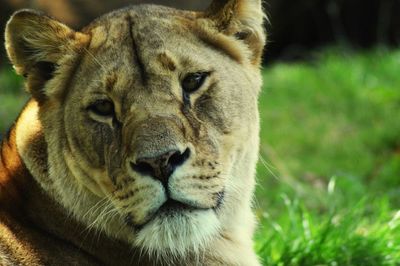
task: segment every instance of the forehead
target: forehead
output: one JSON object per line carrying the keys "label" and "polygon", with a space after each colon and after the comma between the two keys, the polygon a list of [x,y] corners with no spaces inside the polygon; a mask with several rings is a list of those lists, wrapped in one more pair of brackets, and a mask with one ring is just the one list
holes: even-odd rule
{"label": "forehead", "polygon": [[[92,37],[88,51],[97,58],[111,62],[131,61],[141,64],[140,59],[146,60],[147,64],[151,63],[152,59],[159,58],[166,63],[172,63],[168,61],[174,61],[173,54],[190,54],[182,51],[195,50],[196,42],[195,37],[191,32],[189,28],[191,23],[195,18],[194,13],[186,11],[180,11],[168,8],[157,6],[151,6],[143,5],[120,10],[109,14],[99,19],[90,25],[87,30]],[[172,68],[171,64],[166,65]]]}
{"label": "forehead", "polygon": [[119,10],[101,17],[83,30],[91,35],[91,41],[82,61],[83,72],[100,74],[115,73],[119,76],[124,75],[137,76],[141,79],[145,79],[152,74],[160,76],[169,74],[174,71],[179,71],[183,69],[187,72],[205,70],[211,66],[210,53],[216,52],[204,45],[192,29],[196,16],[195,12],[181,11],[165,7],[149,5],[141,5]]}

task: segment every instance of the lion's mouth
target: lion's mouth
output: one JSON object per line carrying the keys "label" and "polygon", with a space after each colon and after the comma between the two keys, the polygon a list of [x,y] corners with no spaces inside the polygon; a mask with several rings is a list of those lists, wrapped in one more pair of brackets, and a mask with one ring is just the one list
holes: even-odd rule
{"label": "lion's mouth", "polygon": [[139,224],[135,224],[132,220],[132,216],[129,215],[125,217],[125,221],[128,226],[132,227],[137,231],[139,231],[152,221],[157,217],[168,216],[177,216],[181,214],[185,214],[189,212],[196,211],[202,211],[211,209],[213,208],[203,208],[197,207],[177,201],[173,199],[169,198],[164,204],[160,206],[158,210],[154,212],[151,216],[148,217],[144,223]]}
{"label": "lion's mouth", "polygon": [[158,211],[154,214],[156,215],[160,213],[173,213],[183,211],[187,211],[199,209],[195,207],[170,198],[158,209]]}
{"label": "lion's mouth", "polygon": [[135,228],[136,231],[139,231],[152,221],[157,217],[172,217],[182,215],[186,215],[191,212],[212,210],[217,211],[220,207],[223,201],[224,197],[224,191],[218,193],[217,204],[213,207],[207,208],[191,205],[169,198],[153,213],[147,218],[145,222],[138,224],[133,223],[131,214],[125,217],[125,221],[128,226]]}

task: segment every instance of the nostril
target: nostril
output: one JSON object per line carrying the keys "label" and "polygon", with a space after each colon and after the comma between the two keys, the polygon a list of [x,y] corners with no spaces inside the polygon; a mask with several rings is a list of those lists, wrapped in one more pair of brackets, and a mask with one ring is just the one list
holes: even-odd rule
{"label": "nostril", "polygon": [[163,154],[152,157],[145,157],[136,159],[136,162],[130,162],[130,166],[135,172],[155,178],[161,181],[164,185],[168,183],[169,178],[175,170],[178,167],[184,163],[190,156],[190,149],[187,148],[182,154],[180,151],[174,150],[169,151]]}
{"label": "nostril", "polygon": [[190,154],[190,149],[188,148],[182,153],[179,152],[181,151],[177,151],[173,154],[172,154],[168,160],[168,165],[169,165],[173,167],[177,167],[181,165],[189,158]]}
{"label": "nostril", "polygon": [[141,174],[144,175],[154,176],[154,169],[149,163],[145,162],[140,162],[136,163],[131,163],[131,165],[132,169]]}

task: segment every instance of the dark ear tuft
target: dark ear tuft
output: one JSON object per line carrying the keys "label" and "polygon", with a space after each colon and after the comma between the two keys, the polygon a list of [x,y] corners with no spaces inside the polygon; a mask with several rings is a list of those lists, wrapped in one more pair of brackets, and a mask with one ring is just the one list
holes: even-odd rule
{"label": "dark ear tuft", "polygon": [[33,66],[41,77],[46,81],[47,81],[54,77],[53,76],[56,67],[55,63],[50,62],[46,61],[39,61]]}
{"label": "dark ear tuft", "polygon": [[32,66],[27,76],[27,85],[30,92],[35,99],[40,103],[44,102],[48,98],[44,90],[44,84],[48,81],[53,78],[56,67],[54,63],[50,62],[43,61],[39,61]]}
{"label": "dark ear tuft", "polygon": [[242,40],[246,40],[251,33],[244,31],[238,31],[240,32],[236,32],[234,35],[236,39],[240,40],[244,41]]}

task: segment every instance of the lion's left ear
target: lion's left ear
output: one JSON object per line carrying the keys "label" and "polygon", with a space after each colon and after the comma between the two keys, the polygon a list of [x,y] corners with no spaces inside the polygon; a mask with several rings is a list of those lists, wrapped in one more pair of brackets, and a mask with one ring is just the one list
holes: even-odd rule
{"label": "lion's left ear", "polygon": [[33,10],[20,10],[13,14],[6,26],[5,37],[7,53],[18,74],[24,75],[27,79],[27,85],[29,92],[39,101],[46,99],[46,93],[43,89],[46,82],[52,78],[57,67],[63,57],[68,56],[89,40],[88,36],[74,31],[67,26],[51,18]]}
{"label": "lion's left ear", "polygon": [[263,23],[266,16],[263,11],[261,0],[213,0],[211,4],[204,13],[205,17],[211,20],[215,28],[220,32],[226,35],[232,36],[239,40],[243,41],[249,48],[251,52],[251,61],[255,64],[259,64],[262,54],[266,39]]}

